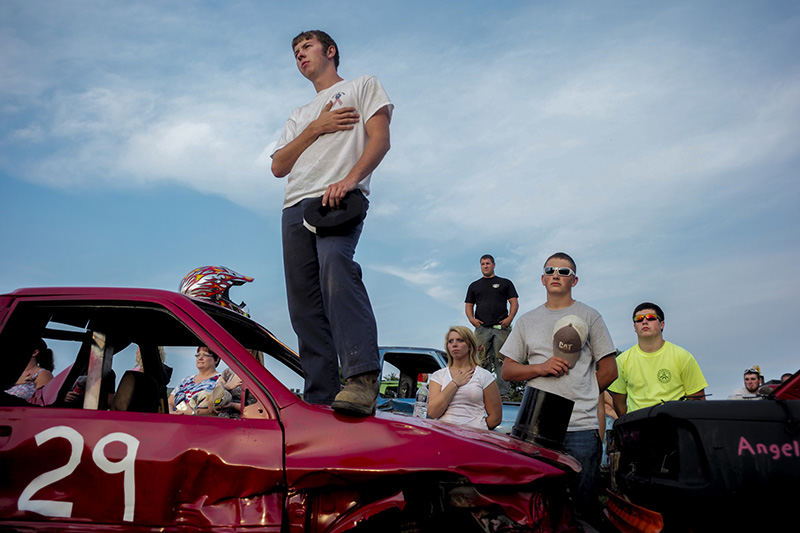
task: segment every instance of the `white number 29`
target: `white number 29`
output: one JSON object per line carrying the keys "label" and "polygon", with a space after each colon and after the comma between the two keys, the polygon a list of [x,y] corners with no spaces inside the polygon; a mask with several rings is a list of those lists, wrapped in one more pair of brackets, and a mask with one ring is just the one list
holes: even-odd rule
{"label": "white number 29", "polygon": [[[70,457],[65,465],[42,474],[32,480],[21,493],[18,502],[18,509],[32,511],[47,516],[69,518],[72,513],[72,502],[64,502],[48,500],[31,500],[32,496],[41,489],[70,475],[79,465],[84,439],[75,429],[67,426],[55,426],[36,434],[35,439],[38,446],[54,438],[65,438],[71,445]],[[105,472],[111,474],[124,472],[124,507],[123,521],[133,521],[135,503],[135,480],[134,471],[136,454],[138,450],[139,440],[128,434],[116,432],[105,436],[98,441],[93,450],[92,457],[96,465]],[[105,447],[112,442],[120,442],[126,446],[126,455],[118,462],[112,462],[104,454]]]}

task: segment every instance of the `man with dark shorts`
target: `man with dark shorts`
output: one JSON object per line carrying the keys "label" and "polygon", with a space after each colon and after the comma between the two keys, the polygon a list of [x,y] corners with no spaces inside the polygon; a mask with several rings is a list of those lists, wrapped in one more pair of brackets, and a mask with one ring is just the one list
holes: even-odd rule
{"label": "man with dark shorts", "polygon": [[[346,81],[338,75],[339,49],[331,37],[323,31],[311,30],[298,35],[291,41],[296,64],[302,75],[314,84],[316,95],[312,102],[293,111],[272,154],[272,173],[279,179],[288,175],[282,218],[283,253],[288,305],[293,328],[298,336],[298,346],[305,377],[304,399],[310,403],[329,404],[338,412],[359,416],[369,416],[375,412],[378,387],[379,360],[376,322],[361,274],[361,267],[352,259],[363,227],[363,221],[340,232],[319,234],[304,224],[304,210],[322,197],[322,206],[335,210],[345,205],[347,193],[362,195],[366,207],[371,175],[389,149],[389,127],[393,106],[377,78],[368,75]],[[346,386],[340,390],[339,361]]]}
{"label": "man with dark shorts", "polygon": [[496,380],[501,396],[505,400],[509,399],[510,385],[501,377],[502,359],[500,349],[511,331],[511,324],[518,310],[518,295],[513,284],[510,280],[494,275],[495,261],[492,255],[486,254],[479,259],[482,277],[469,285],[465,300],[465,312],[468,319],[474,327],[482,367],[496,375]]}

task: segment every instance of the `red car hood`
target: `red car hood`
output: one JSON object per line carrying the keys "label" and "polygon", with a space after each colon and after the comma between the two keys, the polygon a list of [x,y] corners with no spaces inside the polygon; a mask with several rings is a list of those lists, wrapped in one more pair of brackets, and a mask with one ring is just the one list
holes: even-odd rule
{"label": "red car hood", "polygon": [[459,474],[478,484],[526,484],[544,477],[562,476],[567,471],[580,471],[579,463],[570,456],[501,434],[485,430],[475,430],[431,420],[380,412],[374,417],[357,418],[338,415],[328,407],[312,406],[299,402],[281,409],[281,418],[285,428],[287,480],[290,486],[302,487],[323,484],[333,479],[364,480],[377,476],[444,471]]}

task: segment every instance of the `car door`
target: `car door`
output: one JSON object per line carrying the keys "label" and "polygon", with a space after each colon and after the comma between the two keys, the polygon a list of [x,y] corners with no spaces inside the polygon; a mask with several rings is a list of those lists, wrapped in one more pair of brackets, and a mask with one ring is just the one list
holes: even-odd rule
{"label": "car door", "polygon": [[[94,302],[37,302],[16,305],[0,336],[0,355],[11,357],[24,336],[41,335],[57,351],[55,377],[38,396],[42,405],[14,404],[7,398],[0,407],[0,475],[6,481],[0,485],[0,521],[7,525],[85,529],[172,527],[179,525],[191,529],[249,529],[254,526],[279,531],[284,493],[282,429],[277,419],[266,414],[257,419],[169,414],[164,408],[167,391],[193,371],[194,349],[204,345],[221,354],[220,364],[239,369],[231,351],[247,356],[241,347],[223,347],[203,329],[196,330],[159,305]],[[243,386],[262,403],[267,402],[250,376],[242,372]],[[149,354],[142,368],[134,369],[134,345]],[[78,387],[85,375],[82,398],[68,403],[69,392]],[[152,355],[156,346],[168,353],[166,361],[159,361]],[[173,375],[167,381],[162,365],[171,366]]]}

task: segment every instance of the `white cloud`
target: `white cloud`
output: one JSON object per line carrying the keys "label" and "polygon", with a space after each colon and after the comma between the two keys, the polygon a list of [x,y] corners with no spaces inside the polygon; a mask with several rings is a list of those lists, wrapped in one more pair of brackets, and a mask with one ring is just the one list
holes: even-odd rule
{"label": "white cloud", "polygon": [[[617,113],[624,112],[630,103],[636,99],[641,97],[641,93],[625,83],[628,79],[614,76],[609,76],[607,72],[588,73],[582,72],[577,75],[564,86],[547,98],[541,106],[541,110],[545,116],[549,115],[564,116],[596,120],[605,119],[614,119]],[[616,68],[614,73],[619,72]]]}
{"label": "white cloud", "polygon": [[[635,184],[644,177],[658,181],[660,195],[680,197],[685,182],[724,180],[728,170],[789,153],[797,132],[797,83],[790,79],[770,84],[749,80],[730,88],[728,78],[715,83],[706,72],[723,69],[710,50],[666,41],[652,47],[652,37],[645,36],[648,46],[606,39],[580,54],[537,40],[522,40],[486,61],[477,60],[481,42],[443,48],[433,57],[428,42],[403,48],[407,76],[384,83],[398,106],[393,123],[393,149],[376,174],[377,192],[371,213],[374,219],[391,219],[401,213],[419,213],[410,220],[416,232],[433,237],[464,230],[478,240],[493,237],[499,227],[493,220],[498,210],[503,212],[502,231],[513,234],[547,229],[569,207],[579,219],[606,234],[603,212],[611,207],[637,210],[647,202]],[[281,195],[282,183],[273,183],[267,171],[269,143],[274,141],[290,108],[312,96],[311,88],[276,51],[277,76],[271,76],[270,64],[239,63],[232,71],[227,65],[196,63],[168,74],[169,83],[134,80],[119,74],[102,76],[96,85],[78,93],[59,90],[38,121],[16,131],[14,139],[47,142],[47,134],[70,145],[29,165],[29,179],[54,184],[150,185],[164,181],[223,196],[259,212],[268,197]],[[706,115],[684,116],[687,112],[705,108]],[[146,57],[157,60],[159,55],[149,48]],[[675,131],[675,114],[683,124]],[[20,41],[16,49],[31,47]]]}
{"label": "white cloud", "polygon": [[42,127],[36,124],[32,124],[24,128],[16,130],[11,133],[11,139],[29,142],[34,142],[34,143],[42,141],[47,137]]}
{"label": "white cloud", "polygon": [[370,269],[401,279],[408,284],[421,290],[430,297],[446,306],[456,309],[462,309],[461,296],[462,288],[453,286],[449,281],[453,276],[437,268],[438,264],[434,259],[424,263],[422,267],[402,267],[394,265],[371,264]]}
{"label": "white cloud", "polygon": [[36,48],[18,36],[15,30],[0,31],[0,70],[0,94],[4,99],[22,97],[33,94],[37,94],[42,88],[48,85],[46,78],[46,69],[42,68]]}

